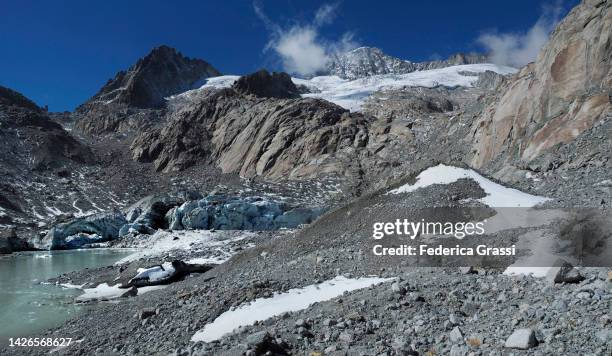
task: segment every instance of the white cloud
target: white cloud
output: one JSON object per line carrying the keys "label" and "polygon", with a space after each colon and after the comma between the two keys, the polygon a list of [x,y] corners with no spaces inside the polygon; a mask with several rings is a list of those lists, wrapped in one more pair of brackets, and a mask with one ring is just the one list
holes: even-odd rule
{"label": "white cloud", "polygon": [[262,21],[270,33],[270,40],[263,51],[272,50],[280,57],[285,71],[304,76],[314,75],[324,70],[334,54],[352,49],[357,46],[351,33],[346,33],[337,40],[330,40],[323,38],[320,34],[320,27],[332,22],[335,16],[338,4],[324,4],[317,10],[313,19],[310,23],[302,24],[296,23],[284,28],[270,20],[258,3],[254,2],[253,6],[256,14]]}
{"label": "white cloud", "polygon": [[314,24],[318,26],[328,24],[332,22],[335,16],[335,12],[338,6],[337,2],[336,4],[325,4],[320,7],[316,12],[314,20]]}
{"label": "white cloud", "polygon": [[490,55],[491,61],[496,64],[520,67],[535,60],[541,48],[547,41],[550,33],[559,21],[562,8],[560,1],[558,1],[553,5],[545,6],[542,14],[535,24],[525,33],[504,33],[490,32],[482,34],[477,41],[486,48]]}
{"label": "white cloud", "polygon": [[305,75],[313,74],[322,69],[324,69],[329,59],[324,46],[317,42],[317,31],[311,27],[302,27],[294,26],[277,38],[271,46],[282,58],[285,70]]}

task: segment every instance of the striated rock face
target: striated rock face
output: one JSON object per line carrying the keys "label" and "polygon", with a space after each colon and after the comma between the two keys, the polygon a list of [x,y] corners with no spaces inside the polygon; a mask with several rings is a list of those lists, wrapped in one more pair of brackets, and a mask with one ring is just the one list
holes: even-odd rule
{"label": "striated rock face", "polygon": [[368,138],[367,119],[360,114],[352,114],[337,105],[322,100],[309,98],[291,99],[262,98],[252,95],[244,95],[232,88],[211,92],[198,103],[177,113],[163,127],[150,130],[138,136],[133,142],[131,149],[135,160],[143,162],[153,162],[158,171],[181,170],[193,165],[205,163],[217,165],[225,173],[238,173],[242,176],[249,177],[260,175],[272,178],[293,178],[334,172],[342,174],[347,167],[339,163],[341,152],[349,153],[367,144]]}
{"label": "striated rock face", "polygon": [[[611,39],[612,29],[612,2],[608,0],[584,1],[570,12],[551,35],[550,40],[541,51],[535,63],[528,64],[510,81],[502,86],[500,93],[484,110],[482,114],[472,125],[473,145],[471,164],[478,168],[487,166],[494,162],[512,162],[516,165],[526,165],[545,156],[555,156],[558,148],[573,141],[584,132],[596,126],[599,121],[611,115],[610,91],[612,86],[612,69],[611,65],[612,51]],[[581,156],[590,155],[589,150],[595,155],[600,149],[586,146],[581,148]],[[601,157],[603,163],[609,158]]]}
{"label": "striated rock face", "polygon": [[274,72],[270,74],[267,70],[261,70],[252,74],[241,77],[234,83],[233,88],[238,92],[245,94],[250,94],[261,97],[286,99],[291,98],[300,98],[300,92],[287,73],[281,72],[280,73]]}
{"label": "striated rock face", "polygon": [[203,60],[185,57],[174,49],[167,46],[161,46],[154,49],[147,55],[126,71],[119,72],[114,79],[108,81],[101,89],[89,102],[99,102],[107,104],[112,102],[128,104],[130,106],[141,108],[154,108],[163,106],[165,97],[193,88],[208,77],[221,75],[219,71]]}
{"label": "striated rock face", "polygon": [[482,63],[487,61],[487,57],[482,55],[458,53],[445,60],[420,62],[416,63],[400,59],[383,53],[380,49],[372,47],[361,47],[336,56],[328,65],[328,74],[351,80],[379,74],[403,74],[421,70],[433,69],[446,67],[454,65]]}

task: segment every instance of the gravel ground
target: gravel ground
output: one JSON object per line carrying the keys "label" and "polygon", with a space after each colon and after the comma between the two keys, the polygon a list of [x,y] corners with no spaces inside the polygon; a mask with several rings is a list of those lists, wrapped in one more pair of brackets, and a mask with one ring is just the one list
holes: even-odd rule
{"label": "gravel ground", "polygon": [[[609,355],[612,350],[611,286],[609,269],[582,268],[580,272],[586,278],[578,284],[552,284],[543,278],[504,275],[500,273],[512,260],[501,259],[498,268],[475,268],[468,271],[457,267],[431,268],[436,260],[416,261],[405,258],[381,258],[370,253],[372,243],[370,223],[374,221],[393,221],[396,217],[460,219],[486,217],[491,211],[474,200],[484,196],[484,192],[472,180],[461,180],[445,186],[434,185],[409,194],[387,195],[378,193],[361,198],[346,206],[326,214],[309,226],[299,230],[250,234],[248,238],[225,245],[226,250],[236,254],[228,261],[203,274],[193,274],[160,290],[114,302],[101,302],[58,328],[48,331],[44,336],[69,337],[81,341],[54,353],[70,355],[250,355],[267,354],[318,355],[425,355],[510,354],[580,354]],[[320,283],[340,275],[350,278],[374,275],[395,280],[317,303],[302,311],[286,313],[245,328],[211,343],[191,342],[192,336],[223,313],[258,298],[270,298],[276,293]],[[177,250],[116,266],[62,276],[58,281],[94,284],[128,278],[137,268],[175,258],[212,257],[204,244],[195,243],[186,250]],[[516,228],[486,237],[496,241],[513,241],[530,229]],[[13,354],[43,354],[49,351],[41,349],[9,350]],[[468,205],[470,209],[421,209],[422,206],[456,207]],[[223,240],[244,232],[215,232]],[[450,260],[442,263],[454,265],[459,261]]]}

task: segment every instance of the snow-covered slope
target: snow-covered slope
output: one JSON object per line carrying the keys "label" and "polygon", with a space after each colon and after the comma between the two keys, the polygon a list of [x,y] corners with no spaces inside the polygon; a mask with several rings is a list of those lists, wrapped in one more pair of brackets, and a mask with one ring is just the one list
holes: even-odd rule
{"label": "snow-covered slope", "polygon": [[[418,71],[405,74],[389,74],[375,75],[354,80],[343,79],[337,76],[320,76],[309,79],[291,78],[296,85],[302,85],[308,88],[311,92],[301,96],[320,98],[334,103],[352,111],[359,111],[368,96],[377,91],[401,88],[407,86],[435,87],[439,85],[451,87],[461,86],[470,87],[478,80],[478,76],[474,74],[490,71],[505,75],[515,73],[517,69],[491,64],[472,64],[454,66],[437,69]],[[176,104],[185,100],[192,101],[206,88],[222,88],[229,87],[240,77],[231,75],[208,78],[205,84],[198,89],[191,90],[184,93],[167,98],[171,104]]]}
{"label": "snow-covered slope", "polygon": [[430,70],[420,71],[404,74],[392,74],[378,75],[352,80],[342,79],[336,76],[320,76],[308,80],[294,78],[293,81],[297,84],[304,85],[311,89],[312,93],[304,94],[305,97],[315,97],[324,99],[353,111],[359,111],[368,96],[377,91],[389,89],[395,89],[407,86],[435,87],[439,85],[451,87],[460,86],[471,87],[479,77],[473,73],[482,73],[486,71],[491,71],[505,75],[514,73],[517,69],[491,64],[472,64],[470,65],[462,65]]}
{"label": "snow-covered slope", "polygon": [[479,200],[490,207],[510,207],[514,208],[523,207],[532,207],[550,200],[549,198],[531,195],[515,189],[506,187],[492,181],[472,170],[468,169],[440,164],[425,170],[418,175],[414,184],[407,184],[400,187],[389,192],[391,194],[396,194],[409,193],[421,188],[427,187],[434,184],[449,184],[455,182],[460,179],[471,179],[478,183],[487,195]]}
{"label": "snow-covered slope", "polygon": [[251,325],[257,321],[262,321],[283,313],[301,310],[306,308],[313,303],[326,301],[339,296],[346,292],[361,289],[392,280],[393,278],[366,277],[357,279],[352,279],[341,276],[337,276],[333,279],[314,285],[292,289],[284,293],[277,293],[270,298],[260,298],[222,314],[211,323],[207,324],[203,329],[194,334],[191,340],[195,342],[201,341],[206,342],[214,341],[242,326]]}

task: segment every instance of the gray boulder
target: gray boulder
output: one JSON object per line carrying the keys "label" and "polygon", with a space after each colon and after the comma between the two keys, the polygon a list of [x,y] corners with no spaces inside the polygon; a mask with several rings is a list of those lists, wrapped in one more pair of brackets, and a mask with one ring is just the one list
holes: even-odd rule
{"label": "gray boulder", "polygon": [[119,237],[122,237],[127,235],[131,233],[142,234],[151,234],[155,233],[156,230],[146,225],[138,223],[130,223],[122,226],[118,233]]}
{"label": "gray boulder", "polygon": [[566,261],[561,259],[557,259],[551,268],[547,273],[546,278],[549,282],[553,284],[558,283],[577,283],[585,279],[584,278],[577,269],[574,268],[571,264]]}
{"label": "gray boulder", "polygon": [[509,336],[505,343],[505,348],[523,349],[523,350],[531,348],[536,346],[537,344],[535,333],[532,329],[517,329]]}
{"label": "gray boulder", "polygon": [[463,341],[464,336],[462,331],[458,326],[454,327],[450,333],[450,338],[451,342],[456,343],[464,342]]}

